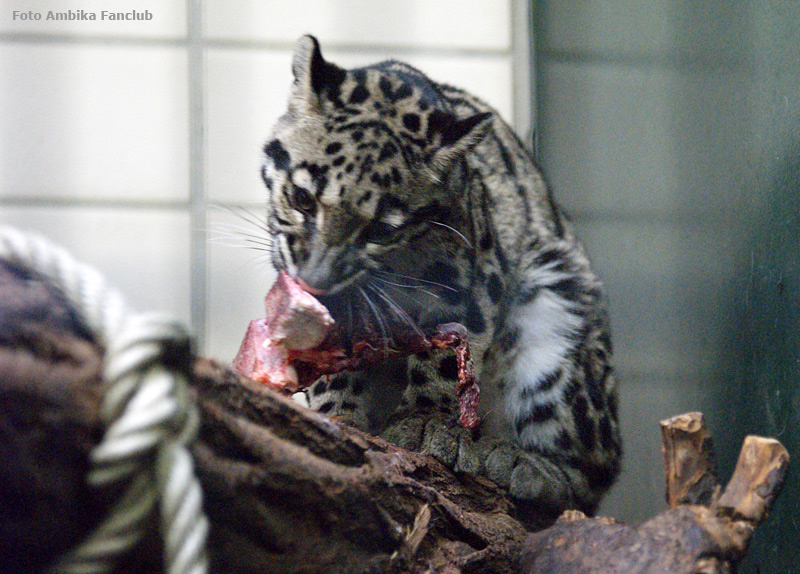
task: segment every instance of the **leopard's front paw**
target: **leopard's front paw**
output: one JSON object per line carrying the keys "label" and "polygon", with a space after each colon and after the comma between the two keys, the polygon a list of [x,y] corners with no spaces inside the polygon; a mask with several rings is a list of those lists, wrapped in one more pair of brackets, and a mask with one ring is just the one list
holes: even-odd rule
{"label": "leopard's front paw", "polygon": [[536,454],[524,451],[514,442],[507,440],[497,440],[486,458],[485,476],[506,490],[515,502],[518,518],[528,529],[537,530],[548,527],[563,510],[576,507],[572,485],[575,478],[567,475],[564,470],[549,460]]}
{"label": "leopard's front paw", "polygon": [[419,415],[403,418],[390,424],[385,430],[380,433],[381,437],[394,444],[409,451],[418,452],[422,450],[422,439],[427,417]]}
{"label": "leopard's front paw", "polygon": [[491,446],[491,442],[478,438],[477,431],[463,428],[453,417],[442,415],[414,415],[394,423],[382,433],[383,438],[406,449],[427,454],[436,458],[455,471],[477,475],[483,472],[485,459]]}

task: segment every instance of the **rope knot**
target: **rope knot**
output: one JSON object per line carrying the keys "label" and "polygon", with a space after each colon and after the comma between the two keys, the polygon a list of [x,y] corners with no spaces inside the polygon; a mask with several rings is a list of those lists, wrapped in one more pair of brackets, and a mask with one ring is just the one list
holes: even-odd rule
{"label": "rope knot", "polygon": [[112,570],[116,560],[135,546],[143,536],[149,518],[159,506],[165,553],[165,570],[170,574],[203,574],[208,568],[205,546],[209,526],[202,509],[202,494],[186,444],[194,438],[199,423],[196,409],[187,396],[187,380],[191,362],[190,337],[178,323],[161,315],[131,313],[119,293],[109,287],[97,271],[76,261],[64,250],[41,238],[25,234],[13,228],[0,226],[0,259],[33,271],[62,293],[80,320],[105,349],[104,376],[106,385],[100,415],[105,431],[102,441],[90,452],[91,469],[86,480],[93,487],[120,485],[121,494],[106,518],[88,538],[53,567],[51,571],[62,573],[104,573]]}

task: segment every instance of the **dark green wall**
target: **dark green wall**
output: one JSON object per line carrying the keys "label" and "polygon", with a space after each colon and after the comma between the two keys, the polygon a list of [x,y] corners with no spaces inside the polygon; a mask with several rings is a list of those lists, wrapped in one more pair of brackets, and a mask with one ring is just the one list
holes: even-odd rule
{"label": "dark green wall", "polygon": [[[778,437],[800,466],[800,2],[753,0],[736,2],[622,1],[595,2],[552,0],[535,2],[537,155],[559,198],[578,225],[610,293],[627,457],[621,482],[603,506],[602,512],[636,523],[664,509],[658,419],[691,410],[703,410],[715,437],[722,476],[727,480],[746,434]],[[795,467],[772,515],[756,536],[744,572],[800,572],[800,472]]]}

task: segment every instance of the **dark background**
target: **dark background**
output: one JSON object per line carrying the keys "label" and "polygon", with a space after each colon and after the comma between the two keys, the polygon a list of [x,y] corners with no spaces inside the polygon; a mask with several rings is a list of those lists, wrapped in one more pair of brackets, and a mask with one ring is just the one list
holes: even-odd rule
{"label": "dark background", "polygon": [[[690,2],[564,2],[554,0],[534,2],[538,158],[564,206],[577,223],[610,293],[627,458],[622,478],[601,512],[636,523],[664,508],[658,419],[692,410],[703,411],[716,442],[721,477],[727,482],[746,434],[777,437],[800,465],[800,206],[800,3],[792,1]],[[800,488],[795,467],[771,517],[757,532],[744,572],[800,573]]]}

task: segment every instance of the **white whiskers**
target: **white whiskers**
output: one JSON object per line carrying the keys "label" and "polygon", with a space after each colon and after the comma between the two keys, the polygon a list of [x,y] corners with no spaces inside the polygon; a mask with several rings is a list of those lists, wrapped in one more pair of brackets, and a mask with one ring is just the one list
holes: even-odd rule
{"label": "white whiskers", "polygon": [[426,221],[431,224],[440,226],[449,230],[453,232],[464,241],[464,242],[472,251],[474,248],[470,241],[460,232],[456,229],[446,224],[431,220]]}

